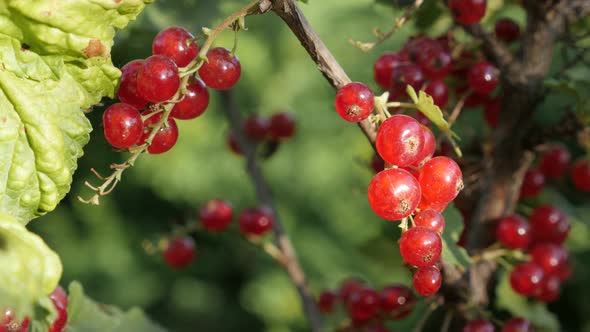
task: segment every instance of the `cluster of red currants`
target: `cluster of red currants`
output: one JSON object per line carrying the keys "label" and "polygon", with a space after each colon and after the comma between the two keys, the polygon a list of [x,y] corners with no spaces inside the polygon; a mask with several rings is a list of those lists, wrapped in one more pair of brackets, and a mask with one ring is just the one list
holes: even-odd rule
{"label": "cluster of red currants", "polygon": [[321,292],[317,300],[318,306],[320,310],[323,314],[330,314],[335,312],[337,305],[341,304],[355,327],[363,328],[363,331],[370,332],[388,332],[388,328],[384,325],[384,321],[389,320],[400,320],[405,318],[413,311],[416,301],[415,296],[409,288],[400,284],[393,284],[385,286],[379,291],[372,288],[367,284],[360,280],[356,279],[349,279],[342,283],[338,291],[325,290]]}
{"label": "cluster of red currants", "polygon": [[[160,121],[166,107],[171,107],[169,117],[155,135],[147,148],[148,153],[157,154],[166,152],[174,146],[178,137],[178,130],[175,119],[186,120],[195,118],[203,114],[209,103],[209,94],[207,87],[224,91],[234,86],[240,78],[241,68],[239,61],[229,50],[220,47],[207,50],[207,61],[202,62],[198,57],[198,46],[193,35],[185,29],[178,27],[171,27],[161,31],[155,38],[152,45],[153,55],[144,60],[134,60],[126,64],[122,69],[122,75],[117,95],[121,102],[113,104],[106,109],[103,115],[104,134],[108,142],[115,148],[126,149],[144,144]],[[200,64],[198,71],[199,78],[190,73]]]}
{"label": "cluster of red currants", "polygon": [[[233,207],[229,202],[219,199],[211,199],[200,207],[198,216],[201,227],[207,231],[214,232],[222,232],[228,229],[233,219],[234,213]],[[238,216],[238,220],[241,233],[248,238],[256,238],[264,235],[272,228],[274,221],[274,217],[272,211],[265,207],[250,207],[242,210]],[[194,241],[192,237],[187,235],[175,237],[170,239],[163,253],[164,261],[171,267],[179,269],[188,266],[192,261],[196,254],[196,250]]]}
{"label": "cluster of red currants", "polygon": [[[57,316],[52,324],[48,329],[47,332],[60,332],[64,331],[68,319],[67,308],[67,294],[61,286],[58,286],[49,297],[53,304],[57,312]],[[0,312],[0,332],[25,332],[29,331],[30,321],[29,317],[25,317],[22,322],[15,322],[15,312],[10,309],[5,309]]]}
{"label": "cluster of red currants", "polygon": [[[535,330],[531,322],[523,318],[517,317],[508,320],[502,324],[501,332],[534,332]],[[464,327],[462,331],[465,332],[496,332],[494,325],[489,321],[485,319],[480,318],[471,321],[467,323]]]}
{"label": "cluster of red currants", "polygon": [[510,282],[514,291],[524,296],[533,297],[539,301],[548,302],[556,300],[559,296],[561,283],[569,278],[573,272],[569,260],[569,254],[563,244],[569,234],[570,226],[565,213],[552,205],[544,204],[535,208],[529,217],[529,221],[517,214],[506,216],[499,221],[496,230],[496,238],[500,244],[509,249],[519,249],[527,251],[530,255],[529,261],[515,265],[510,275]]}
{"label": "cluster of red currants", "polygon": [[[296,134],[296,123],[295,116],[289,112],[278,112],[273,114],[269,118],[257,114],[253,114],[243,120],[243,129],[246,136],[251,142],[260,143],[267,141],[278,143],[291,138]],[[232,151],[237,154],[242,154],[242,152],[233,131],[228,134],[228,144],[231,150]]]}

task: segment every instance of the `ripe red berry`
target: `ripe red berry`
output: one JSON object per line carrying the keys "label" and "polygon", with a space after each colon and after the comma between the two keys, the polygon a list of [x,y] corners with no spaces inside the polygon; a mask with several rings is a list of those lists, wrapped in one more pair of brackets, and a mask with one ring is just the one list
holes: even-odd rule
{"label": "ripe red berry", "polygon": [[516,265],[510,273],[510,283],[512,288],[515,292],[524,296],[534,296],[540,294],[544,277],[543,269],[535,263],[531,262],[527,262]]}
{"label": "ripe red berry", "polygon": [[502,40],[507,43],[512,42],[516,40],[520,37],[520,28],[518,24],[513,20],[509,18],[502,18],[497,20],[495,26],[495,34],[498,39]]}
{"label": "ripe red berry", "polygon": [[180,85],[180,80],[178,72],[178,68],[174,62],[169,58],[161,55],[154,55],[145,59],[137,74],[137,89],[139,96],[150,102],[158,103],[166,101],[172,98],[176,93]]}
{"label": "ripe red berry", "polygon": [[420,170],[419,179],[420,186],[422,190],[422,194],[429,202],[438,202],[446,204],[452,201],[463,188],[463,184],[462,173],[459,167],[455,161],[447,157],[441,156],[433,158],[426,162],[422,169]]}
{"label": "ripe red berry", "polygon": [[441,79],[448,75],[451,70],[452,58],[450,52],[446,50],[439,46],[431,52],[423,52],[419,54],[417,63],[420,67],[426,76],[431,79]]}
{"label": "ripe red berry", "polygon": [[174,61],[178,67],[186,67],[192,60],[196,58],[198,51],[198,46],[194,40],[194,36],[190,32],[183,28],[179,27],[169,27],[159,32],[153,40],[152,49],[152,53],[156,55],[162,55],[167,57]]}
{"label": "ripe red berry", "polygon": [[506,216],[499,221],[496,230],[496,238],[504,247],[512,249],[526,249],[530,244],[532,240],[532,232],[529,223],[520,215],[515,214],[513,215]]}
{"label": "ripe red berry", "polygon": [[501,332],[532,332],[534,331],[530,321],[527,320],[523,318],[520,318],[516,317],[518,318],[513,318],[505,322],[502,328]]}
{"label": "ripe red berry", "polygon": [[12,309],[6,308],[0,311],[0,332],[25,332],[29,331],[30,320],[29,317],[25,317],[22,322],[14,322],[16,314]]}
{"label": "ripe red berry", "polygon": [[385,165],[383,159],[376,153],[374,153],[371,160],[371,167],[374,172],[377,173],[383,170],[384,170]]}
{"label": "ripe red berry", "polygon": [[445,221],[443,216],[438,212],[434,210],[430,209],[423,210],[414,216],[414,222],[416,226],[423,227],[430,229],[439,234],[442,234],[445,226]]}
{"label": "ripe red berry", "polygon": [[241,66],[238,58],[227,49],[220,47],[210,49],[207,53],[207,57],[208,61],[204,62],[198,72],[200,77],[208,87],[219,90],[227,90],[233,87],[238,81],[241,75]]}
{"label": "ripe red berry", "polygon": [[368,197],[369,203],[374,212],[382,218],[386,220],[400,220],[410,215],[418,205],[421,195],[419,184],[415,177],[405,170],[397,168],[392,168],[381,171],[373,177],[368,189]]}
{"label": "ripe red berry", "polygon": [[336,110],[341,117],[348,122],[358,122],[365,119],[370,115],[374,108],[374,95],[368,86],[364,84],[356,82],[352,82],[339,89],[335,99],[335,106]]}
{"label": "ripe red berry", "polygon": [[[178,128],[175,121],[170,116],[164,125],[162,125],[154,137],[151,143],[147,148],[147,152],[151,154],[160,154],[169,151],[176,144],[178,137]],[[149,137],[154,127],[160,120],[163,113],[158,113],[148,117],[144,122],[144,132],[138,144],[144,144]],[[144,115],[149,115],[149,113],[144,113]]]}
{"label": "ripe red berry", "polygon": [[268,136],[270,128],[270,123],[269,119],[263,116],[256,114],[252,114],[244,120],[243,125],[245,136],[254,141],[259,141],[264,140]]}
{"label": "ripe red berry", "polygon": [[541,243],[548,242],[558,244],[563,243],[567,237],[570,229],[570,225],[567,219],[567,215],[556,207],[547,204],[536,207],[529,219],[533,233],[534,243]]}
{"label": "ripe red berry", "polygon": [[534,197],[538,195],[543,189],[545,184],[545,177],[542,172],[535,168],[531,168],[525,173],[522,184],[521,188],[520,197],[525,198]]}
{"label": "ripe red berry", "polygon": [[414,119],[405,115],[394,115],[384,121],[379,128],[376,139],[376,147],[378,152],[384,160],[394,165],[401,167],[406,166],[418,161],[419,156],[423,149],[425,140],[422,126]]}
{"label": "ripe red berry", "polygon": [[50,327],[48,328],[47,332],[60,332],[64,330],[66,324],[68,319],[67,308],[67,298],[65,292],[62,288],[58,286],[53,292],[50,296],[50,298],[57,312],[57,316]]}
{"label": "ripe red berry", "polygon": [[335,303],[337,302],[338,296],[335,292],[328,290],[326,290],[321,292],[319,296],[317,301],[318,303],[318,307],[321,313],[326,314],[332,313],[333,312]]}
{"label": "ripe red berry", "polygon": [[541,286],[541,290],[539,294],[535,296],[536,299],[543,302],[552,302],[558,299],[560,295],[561,282],[558,276],[549,276],[544,278]]}
{"label": "ripe red berry", "polygon": [[163,253],[163,257],[167,265],[173,268],[178,269],[183,268],[187,266],[191,263],[194,258],[196,253],[194,240],[188,236],[179,237],[169,240],[166,248]]}
{"label": "ripe red berry", "polygon": [[486,10],[487,0],[448,0],[448,6],[452,15],[458,23],[467,25],[476,23],[480,21],[484,17]]}
{"label": "ripe red berry", "polygon": [[406,60],[403,55],[398,52],[394,53],[386,53],[380,56],[376,61],[374,65],[374,78],[376,82],[380,86],[385,89],[391,89],[391,80],[393,69],[400,64],[405,62]]}
{"label": "ripe red berry", "polygon": [[143,128],[143,124],[141,116],[138,110],[134,107],[128,104],[122,103],[117,103],[108,107],[103,114],[103,120],[104,134],[106,139],[113,147],[120,148],[128,148],[136,144],[142,135]]}
{"label": "ripe red berry", "polygon": [[468,77],[468,81],[469,85],[476,93],[483,94],[488,94],[493,91],[496,87],[498,83],[499,77],[499,70],[491,64],[486,62],[481,62],[476,64],[469,70]]}
{"label": "ripe red berry", "polygon": [[448,103],[449,91],[448,87],[444,81],[437,79],[438,80],[433,80],[429,82],[425,89],[425,92],[432,97],[435,104],[441,109],[445,109]]}
{"label": "ripe red berry", "polygon": [[483,319],[476,319],[467,323],[464,327],[462,331],[465,332],[494,332],[495,330],[494,326],[493,325],[490,321]]}
{"label": "ripe red berry", "polygon": [[233,216],[233,209],[230,203],[226,201],[219,199],[212,199],[203,205],[202,205],[199,211],[199,219],[201,223],[206,230],[217,232],[220,231],[224,231],[228,227],[232,220]]}
{"label": "ripe red berry", "polygon": [[419,36],[410,37],[405,44],[403,49],[406,53],[406,60],[409,60],[409,62],[416,63],[420,62],[420,58],[428,57],[432,55],[443,48],[440,42],[437,40],[424,35],[417,35]]}
{"label": "ripe red berry", "polygon": [[583,192],[590,192],[590,163],[588,159],[584,158],[579,158],[573,165],[571,172],[571,178],[574,185],[577,189]]}
{"label": "ripe red berry", "polygon": [[418,160],[411,165],[417,168],[422,168],[427,161],[431,159],[435,152],[436,148],[436,139],[434,135],[430,129],[422,124],[422,132],[424,139],[424,144],[421,150],[418,155],[417,159]]}
{"label": "ripe red berry", "polygon": [[539,163],[539,168],[542,173],[549,178],[558,178],[562,176],[568,172],[569,166],[571,158],[570,154],[568,150],[564,145],[560,144],[552,144],[543,154]]}
{"label": "ripe red berry", "polygon": [[442,278],[441,274],[439,270],[431,266],[425,267],[420,267],[414,272],[413,279],[413,286],[417,293],[423,296],[429,296],[435,294],[440,288],[442,282]]}
{"label": "ripe red berry", "polygon": [[484,118],[486,122],[492,129],[497,127],[500,114],[502,107],[502,100],[498,97],[487,100],[484,104]]}
{"label": "ripe red berry", "polygon": [[428,210],[433,210],[437,212],[441,213],[445,210],[449,203],[436,201],[431,201],[423,196],[422,197],[419,204],[417,208],[421,211]]}
{"label": "ripe red berry", "polygon": [[235,135],[233,132],[229,132],[228,136],[227,137],[227,143],[229,147],[232,152],[238,155],[242,155],[243,153],[242,151]]}
{"label": "ripe red berry", "polygon": [[204,83],[199,78],[193,78],[190,84],[186,87],[187,93],[181,96],[182,100],[175,104],[169,116],[179,119],[185,120],[197,118],[199,116],[204,113],[208,106],[210,97],[207,89]]}
{"label": "ripe red berry", "polygon": [[413,292],[407,286],[399,284],[393,284],[383,288],[380,293],[380,309],[389,319],[398,320],[406,318],[413,310],[416,301]]}
{"label": "ripe red berry", "polygon": [[350,299],[350,297],[352,293],[365,287],[366,285],[362,280],[354,278],[350,278],[342,282],[339,289],[339,296],[342,301],[346,304]]}
{"label": "ripe red berry", "polygon": [[294,136],[296,131],[296,122],[294,114],[289,112],[280,112],[273,114],[270,118],[270,123],[269,134],[271,138],[276,140],[281,139],[286,139],[290,138]]}
{"label": "ripe red berry", "polygon": [[374,317],[377,314],[379,306],[379,297],[378,293],[374,290],[368,287],[363,287],[359,289],[352,292],[347,303],[347,307],[349,315],[354,321],[360,321],[362,322],[367,321]]}
{"label": "ripe red berry", "polygon": [[400,252],[404,261],[411,265],[418,267],[428,267],[433,265],[440,257],[442,250],[442,241],[439,235],[430,229],[423,227],[412,227],[402,235],[399,242]]}
{"label": "ripe red berry", "polygon": [[567,265],[569,257],[567,250],[563,246],[550,243],[542,243],[533,247],[530,253],[533,261],[541,267],[546,275],[559,275],[562,269]]}
{"label": "ripe red berry", "polygon": [[392,72],[392,82],[391,86],[390,93],[392,97],[401,96],[405,96],[407,85],[413,86],[414,90],[420,90],[425,81],[426,78],[423,71],[419,66],[412,63],[404,63],[394,68]]}
{"label": "ripe red berry", "polygon": [[238,218],[239,222],[240,228],[243,234],[251,236],[260,236],[264,234],[272,228],[273,224],[273,217],[269,210],[264,208],[248,208],[241,211]]}
{"label": "ripe red berry", "polygon": [[140,110],[147,108],[148,101],[139,96],[137,89],[137,74],[139,69],[143,64],[144,60],[138,60],[133,60],[128,63],[121,68],[122,74],[117,92],[117,96],[121,102],[131,105]]}

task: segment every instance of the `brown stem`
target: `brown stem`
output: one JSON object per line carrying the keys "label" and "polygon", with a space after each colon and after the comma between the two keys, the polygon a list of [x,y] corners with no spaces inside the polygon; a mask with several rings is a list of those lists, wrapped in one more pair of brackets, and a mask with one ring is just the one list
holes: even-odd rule
{"label": "brown stem", "polygon": [[230,124],[239,146],[246,159],[246,169],[254,186],[259,202],[264,206],[271,210],[274,218],[273,231],[278,249],[282,252],[283,258],[283,265],[298,292],[301,299],[304,312],[310,324],[311,331],[318,332],[321,330],[321,324],[320,315],[313,295],[307,286],[305,274],[299,263],[295,250],[289,238],[277,212],[271,191],[257,161],[256,154],[256,146],[247,140],[243,131],[241,116],[230,92],[222,90],[221,94],[222,108]]}

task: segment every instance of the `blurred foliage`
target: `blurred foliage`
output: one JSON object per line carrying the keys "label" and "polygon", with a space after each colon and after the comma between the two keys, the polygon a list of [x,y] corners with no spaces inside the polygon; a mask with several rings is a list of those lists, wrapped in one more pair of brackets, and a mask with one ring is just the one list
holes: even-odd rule
{"label": "blurred foliage", "polygon": [[[184,271],[173,271],[166,267],[158,255],[148,255],[141,246],[145,240],[155,241],[169,232],[174,224],[193,219],[200,204],[215,196],[231,200],[237,210],[257,203],[241,158],[231,154],[226,146],[227,125],[219,109],[218,95],[212,91],[211,106],[200,119],[179,123],[180,137],[176,147],[164,155],[143,157],[125,174],[119,187],[97,207],[80,204],[75,197],[90,195],[83,185],[84,181],[95,182],[90,167],[106,174],[109,163],[121,161],[124,156],[112,152],[102,135],[100,107],[88,115],[94,128],[69,194],[56,211],[30,224],[62,258],[64,269],[63,285],[80,279],[90,297],[99,302],[117,305],[125,309],[136,306],[146,310],[149,316],[171,331],[265,331],[272,332],[305,331],[306,326],[296,294],[285,273],[269,258],[241,238],[236,224],[228,232],[220,234],[199,233],[195,235],[198,247],[197,261]],[[353,276],[361,277],[377,288],[392,282],[410,283],[410,274],[402,264],[396,244],[399,234],[398,224],[382,221],[371,212],[366,199],[366,187],[372,175],[368,165],[373,152],[357,127],[341,121],[333,109],[334,91],[319,73],[300,44],[277,16],[267,15],[247,18],[248,31],[240,34],[238,53],[243,68],[241,82],[233,89],[243,113],[257,112],[267,115],[287,108],[298,116],[298,134],[264,164],[264,171],[272,187],[282,219],[293,240],[313,290],[336,287],[344,279]],[[417,30],[411,22],[395,34],[394,38],[366,54],[350,46],[347,39],[372,40],[372,28],[388,29],[398,11],[372,0],[318,0],[302,6],[310,21],[352,79],[369,83],[373,88],[372,65],[381,52],[398,48]],[[204,26],[211,26],[242,5],[243,1],[232,0],[218,1],[179,0],[156,2],[133,24],[120,35],[113,49],[113,62],[120,67],[131,59],[149,56],[152,38],[161,28],[171,25],[183,26],[196,33]],[[590,330],[590,306],[580,292],[586,288],[589,261],[587,248],[575,252],[576,276],[564,287],[562,299],[551,307],[567,331]],[[488,134],[479,111],[465,111],[455,128],[465,143]],[[516,6],[493,0],[487,24],[502,16],[511,16],[522,24],[525,15]],[[557,118],[554,110],[568,104],[568,98],[546,99],[539,118],[547,124]],[[433,36],[444,32],[452,23],[446,14],[420,23]],[[425,309],[421,305],[409,319],[391,326],[405,332],[422,316]],[[218,41],[218,45],[231,46],[233,35],[228,32]],[[582,206],[588,197],[577,194],[571,204]],[[580,209],[582,227],[588,228],[588,214]],[[564,180],[562,187],[570,191],[570,185]]]}

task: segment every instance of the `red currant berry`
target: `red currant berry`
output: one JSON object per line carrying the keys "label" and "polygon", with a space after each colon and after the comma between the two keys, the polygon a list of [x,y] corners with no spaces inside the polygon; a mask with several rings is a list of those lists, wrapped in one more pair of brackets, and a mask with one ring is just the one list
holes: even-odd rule
{"label": "red currant berry", "polygon": [[404,63],[394,68],[392,72],[392,82],[390,91],[391,95],[396,96],[400,95],[405,95],[407,85],[413,86],[414,90],[420,90],[426,79],[424,73],[420,67],[414,64],[410,63]]}
{"label": "red currant berry", "polygon": [[552,302],[558,299],[560,295],[561,282],[558,276],[547,276],[543,281],[541,287],[541,292],[535,296],[536,299],[543,302]]}
{"label": "red currant berry", "polygon": [[336,110],[341,117],[348,122],[358,122],[367,118],[372,112],[374,108],[374,95],[368,86],[357,82],[352,82],[339,89],[335,99],[335,106]]}
{"label": "red currant berry", "polygon": [[332,291],[326,290],[327,291],[322,291],[319,296],[317,301],[318,303],[318,307],[321,313],[326,314],[332,313],[334,309],[334,306],[338,298],[338,295]]}
{"label": "red currant berry", "polygon": [[436,139],[434,135],[430,129],[422,124],[424,143],[422,149],[418,155],[417,161],[411,165],[417,168],[422,168],[425,163],[432,158],[435,152],[436,148]]}
{"label": "red currant berry", "polygon": [[568,261],[561,269],[558,276],[561,281],[566,281],[570,279],[573,273],[573,267],[570,260],[568,260]]}
{"label": "red currant berry", "polygon": [[533,296],[541,293],[544,276],[543,269],[535,263],[531,262],[527,262],[516,265],[510,273],[510,283],[512,288],[515,292],[524,296]]}
{"label": "red currant berry", "polygon": [[529,223],[520,215],[515,214],[504,217],[500,220],[496,228],[496,239],[505,247],[511,249],[526,249],[530,244],[532,240],[532,232]]}
{"label": "red currant berry", "polygon": [[501,332],[532,332],[534,331],[530,321],[527,320],[523,318],[512,318],[504,323]]}
{"label": "red currant berry", "polygon": [[563,243],[567,237],[570,229],[570,225],[567,219],[567,215],[557,208],[548,204],[537,206],[529,218],[533,233],[534,243],[541,243],[548,242],[558,244]]}
{"label": "red currant berry", "polygon": [[200,77],[208,87],[219,90],[227,90],[233,87],[238,81],[241,75],[241,66],[238,58],[227,49],[220,47],[210,49],[207,53],[207,57],[208,61],[204,62],[198,72]]}
{"label": "red currant berry", "polygon": [[570,164],[571,157],[569,151],[564,145],[560,144],[552,144],[544,153],[541,158],[539,165],[539,169],[546,177],[551,178],[558,178],[566,174],[569,168]]}
{"label": "red currant berry", "polygon": [[380,308],[382,312],[386,314],[388,318],[396,320],[404,319],[413,311],[416,300],[414,294],[407,286],[399,284],[393,284],[383,288],[380,293]]}
{"label": "red currant berry", "polygon": [[430,229],[423,227],[412,227],[402,235],[399,242],[400,252],[404,261],[411,265],[418,267],[428,267],[433,265],[440,257],[442,250],[442,242],[440,236],[435,232]]}
{"label": "red currant berry", "polygon": [[136,144],[142,135],[143,128],[143,124],[141,116],[138,110],[134,107],[128,104],[122,103],[117,103],[108,107],[103,114],[103,118],[104,134],[107,141],[115,148],[128,148]]}
{"label": "red currant berry", "polygon": [[228,135],[227,139],[227,143],[229,147],[232,152],[238,155],[242,155],[243,153],[237,140],[237,138],[233,132],[230,132]]}
{"label": "red currant berry", "polygon": [[62,288],[58,286],[53,292],[50,296],[50,298],[57,312],[57,316],[50,327],[48,328],[48,332],[60,332],[64,330],[66,324],[68,319],[67,308],[67,298],[65,292]]}
{"label": "red currant berry", "polygon": [[175,104],[171,111],[170,116],[178,119],[187,120],[196,118],[204,113],[208,106],[210,97],[207,89],[203,82],[199,78],[194,78],[190,84],[186,87],[187,91],[182,97],[181,101]]}
{"label": "red currant berry", "polygon": [[117,92],[117,96],[121,102],[132,105],[133,106],[140,110],[145,109],[147,106],[148,101],[139,96],[137,89],[137,74],[139,69],[143,64],[144,60],[132,60],[121,68],[122,74]]}
{"label": "red currant berry", "polygon": [[[151,154],[160,154],[169,151],[176,144],[178,137],[178,128],[175,121],[170,116],[166,123],[162,125],[154,137],[151,143],[147,148],[147,152]],[[149,137],[155,126],[160,120],[163,113],[159,113],[150,116],[148,112],[143,114],[149,116],[144,122],[144,132],[138,144],[144,144]]]}
{"label": "red currant berry", "polygon": [[166,263],[171,267],[176,269],[180,269],[186,267],[191,263],[195,256],[196,252],[194,240],[188,236],[183,236],[185,237],[180,237],[169,240],[166,248],[163,253],[163,257]]}
{"label": "red currant berry", "polygon": [[391,80],[393,69],[402,63],[406,61],[402,54],[398,53],[385,53],[379,57],[376,61],[374,65],[374,78],[377,84],[384,89],[391,89]]}
{"label": "red currant berry", "polygon": [[583,192],[590,192],[590,164],[587,158],[579,158],[574,164],[571,171],[571,178],[574,185],[577,189]]}
{"label": "red currant berry", "polygon": [[347,303],[347,307],[349,315],[353,320],[358,321],[367,321],[374,317],[377,313],[379,308],[379,297],[378,293],[374,290],[367,287],[362,288],[352,292]]}
{"label": "red currant berry", "polygon": [[270,122],[268,118],[261,116],[257,114],[253,114],[245,119],[243,124],[244,130],[245,135],[250,139],[254,141],[259,141],[263,140],[268,136],[270,127]]}
{"label": "red currant berry", "polygon": [[427,209],[422,211],[414,216],[414,222],[416,226],[423,227],[430,229],[439,234],[442,234],[445,226],[445,222],[444,218],[440,213],[436,211],[431,209]]}
{"label": "red currant berry", "polygon": [[560,272],[567,264],[569,257],[567,250],[563,246],[550,243],[542,243],[533,247],[530,253],[532,257],[532,261],[539,265],[543,270],[546,275],[559,275]]}
{"label": "red currant berry", "polygon": [[441,79],[448,75],[451,70],[452,58],[450,52],[440,47],[431,52],[423,52],[419,54],[417,62],[423,72],[428,78],[433,79]]}
{"label": "red currant berry", "polygon": [[502,100],[499,98],[493,98],[488,100],[484,104],[484,118],[486,122],[492,129],[497,127],[500,114],[502,107]]}
{"label": "red currant berry", "polygon": [[159,32],[153,40],[152,49],[152,53],[156,55],[162,55],[167,57],[174,61],[178,67],[186,67],[190,62],[196,58],[198,51],[198,45],[194,41],[194,37],[190,32],[183,28],[179,27],[169,27]]}
{"label": "red currant berry", "polygon": [[348,303],[350,299],[351,294],[366,287],[366,284],[362,281],[358,279],[353,278],[345,280],[341,283],[339,290],[339,296],[343,303]]}
{"label": "red currant berry", "polygon": [[400,220],[410,215],[418,205],[421,195],[419,184],[415,177],[405,170],[397,168],[392,168],[381,171],[373,177],[368,189],[368,197],[369,203],[374,212],[382,218],[386,220]]}
{"label": "red currant berry", "polygon": [[448,103],[449,91],[448,87],[444,81],[440,80],[433,80],[429,82],[425,89],[425,93],[426,93],[432,97],[435,104],[441,109],[445,109]]}
{"label": "red currant berry", "polygon": [[178,68],[174,62],[169,58],[161,55],[153,55],[146,59],[138,70],[137,77],[137,89],[139,96],[151,102],[158,103],[166,101],[172,98],[176,93],[180,85],[180,78],[178,72]]}
{"label": "red currant berry", "polygon": [[0,332],[27,332],[29,329],[30,321],[29,317],[25,317],[23,321],[19,323],[19,322],[14,321],[16,314],[12,309],[6,308],[0,311]]}
{"label": "red currant berry", "polygon": [[490,321],[483,319],[477,319],[469,322],[464,327],[462,331],[465,332],[495,332],[495,329],[493,325]]}
{"label": "red currant berry", "polygon": [[238,218],[241,231],[244,235],[253,236],[260,236],[268,232],[272,228],[273,224],[273,217],[269,210],[264,208],[248,208],[241,211]]}
{"label": "red currant berry", "polygon": [[376,139],[376,147],[378,152],[384,160],[394,165],[401,167],[416,163],[424,147],[424,131],[421,125],[414,119],[405,115],[394,115],[383,122],[379,128]]}
{"label": "red currant berry", "polygon": [[413,279],[413,286],[417,293],[423,296],[429,296],[435,294],[440,289],[442,281],[442,277],[439,270],[431,266],[425,267],[420,267],[414,272]]}
{"label": "red currant berry", "polygon": [[493,91],[496,87],[498,83],[499,77],[499,70],[491,64],[486,62],[482,62],[473,66],[470,70],[468,74],[468,81],[469,85],[476,93],[483,94],[488,94]]}
{"label": "red currant berry", "polygon": [[429,56],[433,54],[437,51],[442,49],[441,44],[436,40],[431,38],[424,35],[417,35],[419,36],[410,37],[404,46],[404,49],[406,53],[406,61],[408,60],[411,62],[415,63],[419,62],[420,57]]}
{"label": "red currant berry", "polygon": [[202,205],[199,211],[199,219],[201,223],[206,230],[217,232],[220,231],[224,231],[228,227],[232,220],[233,216],[233,209],[230,203],[226,201],[219,199],[210,199],[206,204]]}
{"label": "red currant berry", "polygon": [[385,165],[383,159],[376,153],[374,153],[371,160],[371,169],[376,173],[380,172],[380,171],[384,170]]}
{"label": "red currant berry", "polygon": [[426,198],[423,195],[422,197],[419,204],[417,208],[421,211],[428,210],[432,210],[441,213],[445,210],[448,205],[448,203],[444,202],[434,201],[430,201]]}
{"label": "red currant berry", "polygon": [[523,198],[535,197],[542,191],[545,184],[545,177],[542,172],[535,168],[531,168],[525,173],[522,184],[521,188],[520,197]]}
{"label": "red currant berry", "polygon": [[448,0],[448,6],[452,15],[457,23],[468,25],[476,23],[480,21],[484,16],[486,12],[487,0]]}
{"label": "red currant berry", "polygon": [[497,20],[495,26],[495,34],[497,38],[507,43],[512,42],[516,40],[520,37],[520,28],[518,24],[513,20],[509,18],[502,18]]}
{"label": "red currant berry", "polygon": [[422,169],[420,170],[419,179],[420,186],[422,190],[422,194],[429,202],[438,202],[446,204],[452,201],[463,188],[463,182],[461,170],[455,161],[447,157],[440,156],[433,158],[426,162]]}
{"label": "red currant berry", "polygon": [[295,117],[292,113],[288,112],[280,112],[273,114],[270,118],[270,123],[269,134],[272,139],[277,140],[282,139],[286,139],[290,138],[294,136],[296,131],[296,122]]}

